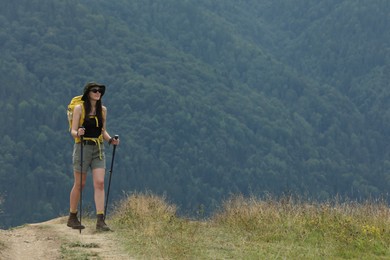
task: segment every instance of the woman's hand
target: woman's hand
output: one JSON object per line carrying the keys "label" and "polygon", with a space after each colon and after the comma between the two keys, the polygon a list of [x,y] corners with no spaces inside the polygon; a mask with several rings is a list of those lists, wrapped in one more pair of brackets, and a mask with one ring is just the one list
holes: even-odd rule
{"label": "woman's hand", "polygon": [[77,132],[77,136],[80,137],[80,136],[84,136],[85,132],[85,128],[83,127],[79,127],[81,128],[78,128]]}
{"label": "woman's hand", "polygon": [[119,145],[120,139],[119,141],[119,137],[120,136],[116,135],[115,136],[110,138],[109,143],[109,144],[118,145]]}

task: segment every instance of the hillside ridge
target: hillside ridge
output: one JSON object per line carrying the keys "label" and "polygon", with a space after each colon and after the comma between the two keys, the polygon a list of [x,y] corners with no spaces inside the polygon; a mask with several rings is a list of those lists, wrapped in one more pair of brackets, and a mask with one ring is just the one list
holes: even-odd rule
{"label": "hillside ridge", "polygon": [[[2,58],[0,65],[1,132],[0,209],[0,228],[6,229],[28,223],[36,223],[65,214],[73,184],[72,151],[74,142],[68,131],[66,108],[73,96],[80,95],[86,82],[95,81],[107,85],[104,103],[109,112],[106,128],[111,135],[119,134],[121,141],[115,162],[110,201],[119,201],[125,194],[146,191],[165,196],[178,206],[178,215],[197,218],[199,210],[206,216],[211,216],[231,193],[262,197],[292,194],[314,201],[327,201],[335,196],[362,201],[369,198],[383,198],[390,201],[388,194],[390,165],[390,104],[388,44],[390,40],[388,30],[390,6],[386,1],[366,2],[347,0],[341,2],[333,0],[308,3],[302,0],[288,1],[191,1],[169,0],[162,2],[137,0],[133,1],[16,1],[5,0],[0,11],[0,38]],[[87,181],[85,196],[87,208],[93,208],[93,186]],[[114,148],[106,145],[107,168]]]}
{"label": "hillside ridge", "polygon": [[0,230],[0,259],[13,259],[17,260],[30,259],[71,259],[77,256],[94,257],[98,257],[98,259],[132,259],[122,251],[121,244],[112,232],[97,233],[94,228],[94,222],[87,220],[86,229],[81,232],[71,229],[66,226],[66,221],[67,217],[60,217],[41,223],[27,224],[19,227],[7,230]]}

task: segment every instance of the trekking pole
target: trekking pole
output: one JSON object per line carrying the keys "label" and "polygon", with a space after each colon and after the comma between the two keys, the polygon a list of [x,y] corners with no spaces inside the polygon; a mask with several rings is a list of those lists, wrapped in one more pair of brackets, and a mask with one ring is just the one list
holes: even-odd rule
{"label": "trekking pole", "polygon": [[79,203],[80,219],[80,225],[79,232],[81,235],[82,212],[82,180],[83,162],[83,136],[81,136],[80,139],[81,140],[80,145],[81,145],[80,150],[81,151],[80,158],[80,168],[81,166],[80,175],[80,199]]}
{"label": "trekking pole", "polygon": [[[109,179],[109,182],[107,192],[105,203],[106,203],[104,213],[104,220],[106,217],[106,215],[108,203],[109,194],[110,190],[111,180],[113,168],[114,161],[116,148],[117,145],[114,145],[113,148],[113,152],[111,164]],[[113,137],[117,140],[119,137],[120,136],[116,135]]]}

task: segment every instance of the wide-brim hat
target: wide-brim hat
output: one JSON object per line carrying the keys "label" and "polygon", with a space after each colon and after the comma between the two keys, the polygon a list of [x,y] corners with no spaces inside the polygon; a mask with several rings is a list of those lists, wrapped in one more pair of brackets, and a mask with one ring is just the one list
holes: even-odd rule
{"label": "wide-brim hat", "polygon": [[88,94],[89,92],[92,88],[96,87],[100,88],[101,92],[101,98],[102,98],[105,92],[105,85],[100,84],[95,82],[90,82],[85,85],[83,94],[82,99],[83,100],[85,101],[88,97]]}

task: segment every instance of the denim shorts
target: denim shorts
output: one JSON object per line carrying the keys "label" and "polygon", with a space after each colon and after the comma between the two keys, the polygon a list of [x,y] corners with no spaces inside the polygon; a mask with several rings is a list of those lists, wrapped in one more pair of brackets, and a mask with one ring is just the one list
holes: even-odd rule
{"label": "denim shorts", "polygon": [[[89,168],[94,169],[101,168],[105,169],[106,167],[104,147],[104,143],[100,144],[100,150],[98,145],[90,144],[84,144],[83,147],[83,166],[82,164],[83,169],[83,173],[87,172]],[[81,166],[80,160],[81,158],[81,144],[79,143],[75,143],[74,146],[72,158],[73,158],[73,170],[76,172],[80,172]],[[101,159],[100,157],[101,154]]]}

